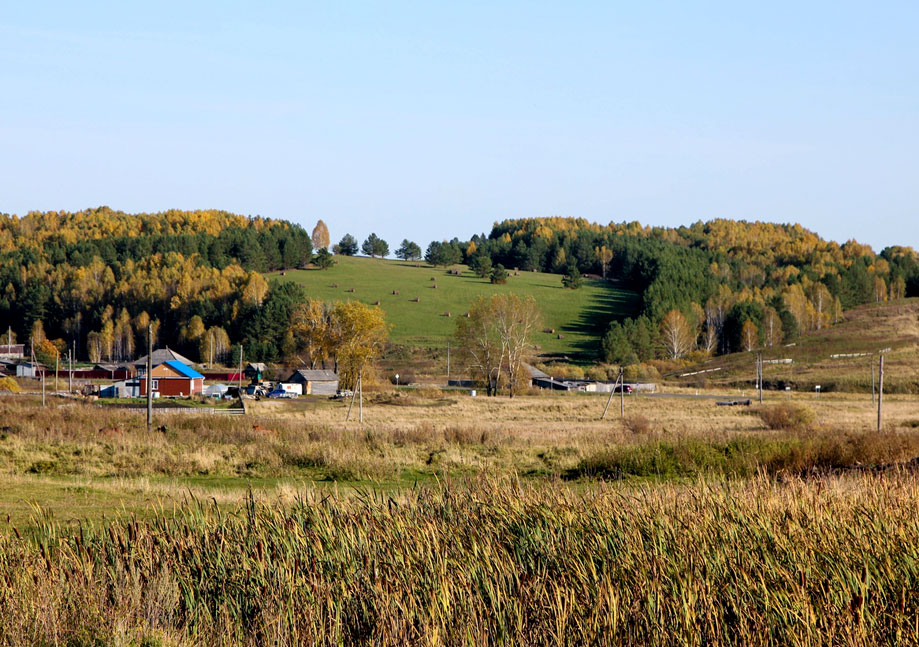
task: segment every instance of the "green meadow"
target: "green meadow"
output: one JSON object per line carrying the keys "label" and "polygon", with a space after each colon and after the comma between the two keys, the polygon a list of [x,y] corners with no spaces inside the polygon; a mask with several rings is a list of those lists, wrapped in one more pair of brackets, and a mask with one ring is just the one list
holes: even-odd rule
{"label": "green meadow", "polygon": [[[573,290],[563,288],[560,275],[510,270],[506,285],[492,285],[488,279],[478,278],[463,265],[450,268],[434,268],[422,262],[407,262],[392,260],[337,256],[336,265],[327,270],[309,269],[270,274],[272,278],[300,283],[312,297],[328,301],[355,299],[368,304],[379,302],[392,326],[391,338],[394,343],[415,346],[441,346],[453,335],[456,318],[465,314],[474,298],[505,292],[536,298],[542,313],[542,327],[535,337],[541,355],[594,356],[601,337],[612,318],[634,314],[640,305],[640,296],[611,282],[585,278],[581,289]],[[461,271],[460,275],[449,275],[449,269]]]}

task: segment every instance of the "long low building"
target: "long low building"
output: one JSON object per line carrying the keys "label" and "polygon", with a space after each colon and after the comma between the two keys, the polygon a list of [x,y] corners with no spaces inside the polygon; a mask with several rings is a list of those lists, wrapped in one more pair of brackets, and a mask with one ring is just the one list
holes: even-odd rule
{"label": "long low building", "polygon": [[302,385],[302,391],[303,395],[335,395],[338,389],[339,383],[339,377],[334,371],[326,370],[299,369],[295,371],[283,382]]}

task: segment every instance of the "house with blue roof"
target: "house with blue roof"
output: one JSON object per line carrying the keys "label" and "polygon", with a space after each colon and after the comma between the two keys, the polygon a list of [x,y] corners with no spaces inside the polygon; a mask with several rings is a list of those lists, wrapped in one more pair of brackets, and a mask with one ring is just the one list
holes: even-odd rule
{"label": "house with blue roof", "polygon": [[[204,376],[186,364],[177,360],[168,360],[153,367],[150,380],[153,397],[188,397],[203,393],[203,386]],[[140,375],[140,395],[146,398],[148,381],[146,375]]]}

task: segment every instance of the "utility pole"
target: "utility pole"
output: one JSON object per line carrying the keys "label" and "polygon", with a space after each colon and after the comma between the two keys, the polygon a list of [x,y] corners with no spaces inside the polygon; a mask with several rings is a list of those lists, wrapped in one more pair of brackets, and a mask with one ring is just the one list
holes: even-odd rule
{"label": "utility pole", "polygon": [[59,390],[58,383],[59,364],[60,356],[59,358],[59,351],[55,356],[56,367],[55,368],[55,379],[54,390],[56,394]]}
{"label": "utility pole", "polygon": [[148,326],[148,350],[146,366],[147,413],[146,417],[147,429],[148,433],[152,433],[152,424],[153,420],[152,413],[153,408],[152,403],[153,398],[152,393],[152,356],[153,352],[152,331],[152,322]]}
{"label": "utility pole", "polygon": [[876,394],[875,377],[873,357],[871,357],[869,361],[870,363],[871,382],[872,392],[872,404],[874,404],[876,400],[875,392]]}
{"label": "utility pole", "polygon": [[757,378],[759,394],[759,403],[762,404],[763,402],[763,366],[762,353],[757,353]]}
{"label": "utility pole", "polygon": [[882,413],[883,391],[884,363],[884,356],[882,353],[879,357],[878,390],[878,397],[877,402],[878,406],[877,419],[877,429],[879,433],[882,428]]}
{"label": "utility pole", "polygon": [[346,417],[346,422],[350,420],[350,417],[354,402],[356,398],[358,389],[356,384],[352,392],[352,396]]}
{"label": "utility pole", "polygon": [[243,354],[243,347],[240,342],[239,349],[240,347],[239,360],[239,367],[238,378],[239,390],[240,398],[242,398],[242,376]]}
{"label": "utility pole", "polygon": [[42,369],[41,374],[42,397],[42,407],[45,407],[45,371],[46,370]]}
{"label": "utility pole", "polygon": [[607,402],[603,412],[601,416],[601,420],[605,418],[611,403],[614,395],[616,391],[616,387],[621,385],[622,374],[622,370],[620,367],[620,373],[615,382],[611,391]]}
{"label": "utility pole", "polygon": [[69,392],[72,393],[73,391],[73,365],[72,367],[73,361],[73,348],[69,349],[68,348],[69,371]]}
{"label": "utility pole", "polygon": [[362,385],[362,367],[359,371],[358,379],[359,397],[359,421],[362,425],[363,421],[363,410]]}
{"label": "utility pole", "polygon": [[450,345],[448,341],[447,348],[447,379],[449,385],[450,371]]}
{"label": "utility pole", "polygon": [[622,366],[620,366],[619,373],[618,381],[620,384],[620,418],[624,417],[624,371]]}

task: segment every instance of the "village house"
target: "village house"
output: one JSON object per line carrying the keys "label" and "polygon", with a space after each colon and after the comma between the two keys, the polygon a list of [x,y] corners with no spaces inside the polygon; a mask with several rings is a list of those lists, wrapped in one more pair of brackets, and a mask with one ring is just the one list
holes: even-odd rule
{"label": "village house", "polygon": [[[189,366],[179,361],[169,360],[153,367],[151,377],[153,397],[186,397],[203,393],[203,376]],[[140,387],[140,395],[144,398],[147,394],[147,376],[144,374],[139,377]]]}
{"label": "village house", "polygon": [[283,382],[302,385],[302,393],[305,395],[335,395],[338,389],[339,381],[338,375],[334,371],[328,370],[320,370],[300,369],[293,372],[289,378]]}
{"label": "village house", "polygon": [[0,359],[20,359],[24,358],[24,344],[0,344]]}

